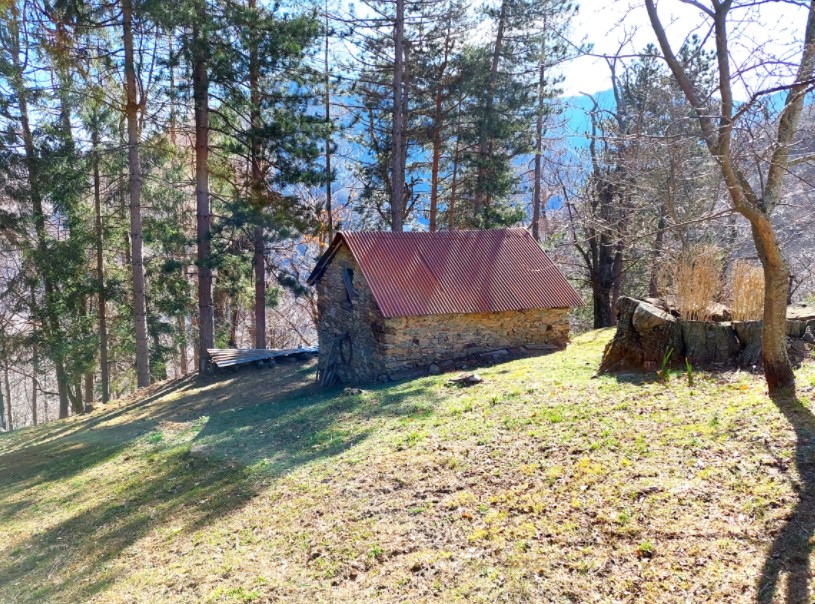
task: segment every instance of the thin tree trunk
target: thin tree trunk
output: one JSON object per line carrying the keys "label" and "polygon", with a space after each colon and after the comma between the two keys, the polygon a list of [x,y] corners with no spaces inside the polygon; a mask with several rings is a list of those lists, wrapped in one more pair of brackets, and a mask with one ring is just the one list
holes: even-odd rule
{"label": "thin tree trunk", "polygon": [[[26,161],[27,175],[37,243],[37,263],[40,264],[46,261],[48,250],[48,238],[46,230],[46,219],[43,208],[40,187],[39,162],[37,157],[30,125],[27,101],[28,95],[23,79],[19,33],[19,15],[16,3],[10,5],[11,20],[8,25],[12,44],[10,53],[14,70],[10,83],[17,99]],[[59,320],[54,308],[54,287],[48,268],[40,271],[44,289],[43,304],[43,325],[48,341],[52,342],[60,331]],[[59,395],[59,418],[68,417],[70,407],[67,392],[67,377],[60,351],[52,350]],[[8,420],[11,426],[12,420],[10,414]]]}
{"label": "thin tree trunk", "polygon": [[36,344],[32,347],[32,375],[31,380],[32,394],[31,405],[33,425],[38,425],[38,384],[39,362],[39,354]]}
{"label": "thin tree trunk", "polygon": [[333,234],[334,226],[333,222],[332,191],[332,163],[331,136],[329,128],[331,124],[331,119],[329,53],[329,36],[328,3],[326,0],[325,11],[325,38],[324,61],[325,81],[324,110],[325,120],[327,131],[325,139],[326,198],[326,203],[327,237],[325,243],[326,246],[330,244],[333,239]]}
{"label": "thin tree trunk", "polygon": [[478,160],[476,178],[476,186],[474,198],[474,211],[476,219],[480,216],[486,201],[485,189],[486,185],[486,164],[488,160],[491,143],[491,135],[489,131],[490,115],[493,109],[493,96],[500,58],[503,47],[504,33],[506,22],[508,0],[502,0],[491,64],[490,74],[484,96],[484,110],[479,129]]}
{"label": "thin tree trunk", "polygon": [[[31,378],[32,394],[32,414],[33,424],[37,426],[38,420],[37,410],[39,363],[39,351],[37,341],[37,324],[35,320],[32,320],[32,374]],[[32,282],[30,289],[30,304],[32,309],[36,306],[36,291]]]}
{"label": "thin tree trunk", "polygon": [[449,42],[451,27],[448,22],[445,44],[444,57],[437,76],[437,81],[434,99],[434,109],[432,129],[431,194],[429,216],[429,230],[434,233],[437,229],[437,221],[439,190],[439,174],[442,145],[442,128],[443,114],[442,110],[443,96],[443,87],[442,82],[447,68],[449,51]]}
{"label": "thin tree trunk", "polygon": [[95,216],[95,231],[97,291],[97,317],[98,323],[101,402],[105,404],[109,401],[110,393],[109,382],[108,341],[104,263],[104,237],[101,204],[101,183],[99,163],[99,129],[95,126],[92,133],[94,208]]}
{"label": "thin tree trunk", "polygon": [[[93,401],[94,373],[93,369],[92,369],[84,373],[83,377],[84,385],[84,392],[83,401],[85,406],[90,406]],[[93,311],[92,305],[93,299],[90,295],[87,298],[82,312],[85,317],[89,317]]]}
{"label": "thin tree trunk", "polygon": [[200,368],[202,363],[200,343],[201,344],[198,313],[193,312],[190,317],[193,339],[194,337],[193,346],[193,357],[194,367]]}
{"label": "thin tree trunk", "polygon": [[611,307],[612,325],[616,324],[617,310],[617,301],[620,297],[623,283],[623,271],[624,249],[622,242],[618,242],[614,256],[612,273],[613,279],[611,302]]}
{"label": "thin tree trunk", "polygon": [[[175,100],[171,100],[169,108],[169,126],[170,140],[174,148],[177,146],[177,117],[176,113]],[[175,73],[173,61],[169,61],[169,86],[170,98],[173,99],[176,90],[175,79]],[[170,32],[168,39],[168,45],[169,55],[173,57],[173,32]]]}
{"label": "thin tree trunk", "polygon": [[447,206],[447,227],[449,231],[454,231],[456,226],[455,217],[457,188],[458,186],[458,172],[460,157],[461,110],[463,99],[460,94],[457,105],[454,138],[455,140],[453,152],[450,194]]}
{"label": "thin tree trunk", "polygon": [[[252,196],[258,220],[254,233],[254,256],[255,290],[254,316],[255,348],[260,349],[266,349],[266,281],[265,258],[265,241],[263,221],[263,176],[261,164],[262,159],[258,131],[261,126],[259,78],[259,61],[257,41],[253,39],[249,52],[250,121],[251,135],[250,161],[251,165],[251,186]],[[256,0],[249,0],[249,8],[253,10],[256,6]]]}
{"label": "thin tree trunk", "polygon": [[391,219],[392,231],[400,233],[403,229],[403,223],[405,184],[405,163],[403,139],[404,113],[405,109],[403,105],[404,101],[404,0],[396,0],[396,12],[393,37],[394,41],[394,67],[392,87],[393,95],[391,178],[392,185],[391,196]]}
{"label": "thin tree trunk", "polygon": [[182,376],[186,375],[189,371],[188,363],[186,329],[185,320],[184,316],[179,315],[177,318],[177,328],[180,335],[179,353],[180,367],[180,372]]}
{"label": "thin tree trunk", "polygon": [[122,0],[122,23],[124,43],[126,94],[126,107],[128,151],[130,207],[131,258],[135,331],[137,384],[140,389],[150,385],[149,358],[145,295],[145,281],[143,261],[143,241],[141,211],[141,196],[142,180],[139,153],[139,133],[138,122],[139,102],[137,96],[137,88],[133,42],[131,0]]}
{"label": "thin tree trunk", "polygon": [[0,431],[5,431],[11,429],[7,426],[6,419],[6,412],[5,397],[2,388],[0,388]]}
{"label": "thin tree trunk", "polygon": [[[123,222],[128,214],[128,209],[126,199],[125,172],[123,166],[118,176],[119,207],[121,219]],[[128,229],[122,231],[123,235],[122,248],[124,263],[125,266],[131,266],[131,255],[130,232]],[[120,132],[123,141],[125,135],[120,128]]]}
{"label": "thin tree trunk", "polygon": [[536,120],[533,197],[532,235],[536,241],[541,241],[540,228],[542,201],[542,165],[544,110],[545,106],[544,102],[545,66],[542,57],[539,63],[539,78],[537,90],[538,94],[538,103]]}
{"label": "thin tree trunk", "polygon": [[93,401],[94,381],[94,374],[91,372],[87,372],[84,376],[84,404],[87,406],[92,405]]}
{"label": "thin tree trunk", "polygon": [[660,293],[659,290],[659,261],[662,253],[664,237],[664,232],[666,224],[665,219],[665,209],[664,204],[660,204],[654,250],[652,261],[651,274],[649,285],[649,297],[658,297]]}
{"label": "thin tree trunk", "polygon": [[9,377],[9,368],[8,363],[4,363],[4,373],[3,380],[4,382],[5,396],[7,407],[7,420],[8,430],[10,431],[14,429],[14,422],[13,417],[11,393]]}
{"label": "thin tree trunk", "polygon": [[[230,325],[230,334],[229,338],[231,346],[238,348],[237,331],[239,316],[239,307],[236,298],[233,297],[231,302]],[[264,346],[260,348],[265,348],[265,341]]]}
{"label": "thin tree trunk", "polygon": [[206,350],[214,347],[214,337],[211,258],[211,220],[208,184],[208,96],[209,90],[207,37],[204,32],[207,16],[205,0],[198,0],[193,25],[193,91],[195,118],[196,198],[199,330],[199,373],[206,373]]}

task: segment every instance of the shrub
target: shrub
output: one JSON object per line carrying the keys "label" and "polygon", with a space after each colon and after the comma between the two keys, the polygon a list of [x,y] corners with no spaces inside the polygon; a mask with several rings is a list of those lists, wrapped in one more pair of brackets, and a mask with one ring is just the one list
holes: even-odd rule
{"label": "shrub", "polygon": [[755,266],[744,260],[737,260],[733,265],[731,280],[732,303],[731,307],[732,319],[741,321],[762,319],[763,314],[764,278],[763,269],[759,266]]}
{"label": "shrub", "polygon": [[676,294],[676,305],[682,319],[689,320],[703,321],[710,318],[711,305],[718,298],[721,288],[721,255],[717,247],[713,245],[699,245],[684,251],[680,256],[674,272],[674,283]]}

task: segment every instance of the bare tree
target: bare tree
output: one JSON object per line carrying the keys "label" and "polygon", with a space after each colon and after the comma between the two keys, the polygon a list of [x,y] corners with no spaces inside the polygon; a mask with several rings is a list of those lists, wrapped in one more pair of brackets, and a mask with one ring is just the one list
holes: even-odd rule
{"label": "bare tree", "polygon": [[813,70],[815,66],[815,4],[810,2],[802,54],[793,83],[775,90],[787,90],[786,98],[778,120],[775,138],[768,150],[769,164],[767,176],[759,185],[752,184],[735,156],[732,143],[735,124],[761,95],[772,91],[767,90],[754,94],[750,102],[737,108],[733,96],[733,84],[737,76],[731,69],[731,46],[728,36],[728,19],[734,6],[733,0],[711,0],[710,8],[700,3],[692,2],[707,18],[714,34],[720,97],[718,120],[714,117],[708,102],[699,95],[686,70],[672,49],[653,0],[646,0],[646,8],[663,56],[687,99],[697,114],[704,142],[720,169],[734,209],[749,221],[755,246],[764,269],[765,283],[762,340],[762,357],[767,384],[771,393],[794,388],[795,380],[786,349],[786,313],[789,282],[789,267],[780,247],[770,215],[781,200],[784,176],[788,169],[789,156],[799,124],[805,96],[813,86]]}

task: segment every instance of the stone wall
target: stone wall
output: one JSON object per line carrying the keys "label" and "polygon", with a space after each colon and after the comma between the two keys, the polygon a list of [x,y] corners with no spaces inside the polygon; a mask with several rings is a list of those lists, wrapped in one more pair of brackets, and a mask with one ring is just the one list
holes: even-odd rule
{"label": "stone wall", "polygon": [[393,372],[409,367],[421,366],[442,361],[462,358],[498,349],[524,346],[547,345],[562,346],[567,343],[569,336],[568,309],[539,309],[523,311],[508,311],[497,313],[480,313],[401,317],[385,319],[382,339],[384,367],[387,372]]}
{"label": "stone wall", "polygon": [[[319,320],[318,337],[320,351],[318,367],[320,371],[324,370],[333,351],[337,376],[342,383],[362,383],[374,381],[384,373],[379,337],[383,329],[383,317],[363,276],[359,266],[345,246],[341,246],[317,283]],[[347,268],[354,272],[351,280],[355,294],[349,302],[343,273]],[[350,340],[350,354],[348,356],[349,346],[341,340]],[[343,362],[343,355],[349,362]]]}
{"label": "stone wall", "polygon": [[[732,366],[753,367],[761,364],[762,321],[690,321],[682,320],[647,302],[624,296],[617,300],[618,321],[615,336],[607,345],[598,372],[622,372],[636,370],[654,371],[666,362],[677,368],[684,367],[685,360],[694,366],[709,367],[725,367]],[[794,364],[798,364],[805,356],[811,356],[805,345],[815,341],[812,331],[815,326],[815,310],[801,307],[789,307],[787,314],[787,352]]]}

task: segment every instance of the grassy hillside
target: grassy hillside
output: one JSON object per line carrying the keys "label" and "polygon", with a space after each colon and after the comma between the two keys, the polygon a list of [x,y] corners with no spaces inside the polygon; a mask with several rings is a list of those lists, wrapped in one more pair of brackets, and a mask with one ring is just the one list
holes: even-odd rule
{"label": "grassy hillside", "polygon": [[809,365],[799,371],[800,402],[770,402],[760,377],[744,373],[696,374],[693,387],[682,374],[664,384],[635,377],[592,377],[610,331],[582,335],[566,351],[483,369],[484,384],[465,389],[445,385],[449,376],[430,377],[349,396],[316,389],[309,365],[289,365],[263,371],[245,370],[220,381],[159,384],[144,399],[117,402],[89,416],[0,436],[0,602],[370,602],[374,601],[735,602],[755,600],[759,583],[768,602],[774,591],[806,589],[806,552],[815,522],[809,498],[815,489],[809,463],[815,425],[808,410],[815,372]]}

